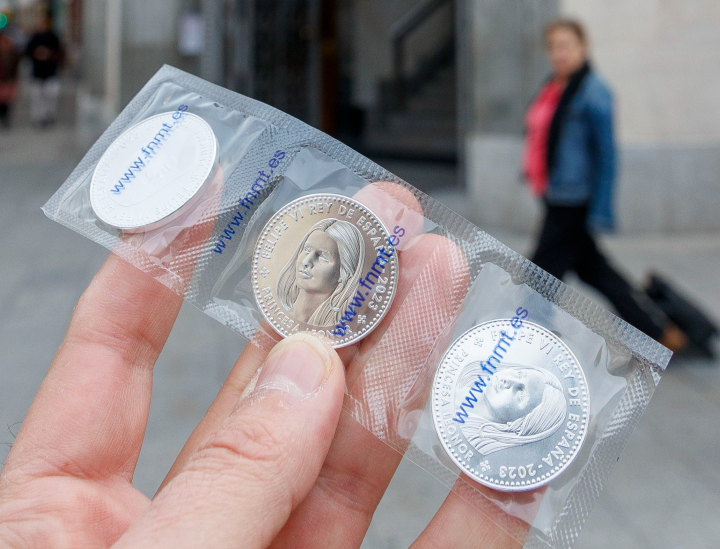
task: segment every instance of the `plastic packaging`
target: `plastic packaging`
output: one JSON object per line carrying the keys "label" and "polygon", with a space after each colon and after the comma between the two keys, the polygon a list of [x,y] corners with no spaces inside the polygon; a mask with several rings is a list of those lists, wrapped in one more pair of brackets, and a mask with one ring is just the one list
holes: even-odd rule
{"label": "plastic packaging", "polygon": [[[268,221],[291,202],[318,193],[352,198],[380,218],[397,259],[395,296],[375,330],[353,344],[347,363],[348,394],[345,405],[348,414],[386,444],[409,457],[475,507],[481,516],[529,547],[571,547],[614,464],[651,397],[671,354],[665,348],[560,282],[450,210],[336,140],[279,111],[166,65],[149,81],[98,140],[43,209],[48,216],[114,251],[259,347],[269,349],[280,337],[264,318],[253,290],[253,254]],[[460,335],[486,322],[512,319],[520,307],[527,312],[526,320],[553,334],[576,358],[584,374],[589,401],[586,431],[574,459],[539,489],[516,491],[489,488],[467,477],[442,444],[433,417],[431,396],[444,355]],[[216,169],[196,192],[167,208],[181,210],[147,226],[124,231],[101,220],[90,201],[91,182],[104,152],[130,127],[161,113],[171,116],[179,110],[199,117],[209,124],[217,141]],[[149,184],[164,188],[169,167],[154,174]],[[529,337],[516,332],[514,346],[527,345]],[[103,174],[113,187],[124,174]],[[507,451],[502,443],[493,445],[495,457]],[[330,337],[325,329],[317,329],[318,337]],[[141,179],[125,178],[128,187]]]}

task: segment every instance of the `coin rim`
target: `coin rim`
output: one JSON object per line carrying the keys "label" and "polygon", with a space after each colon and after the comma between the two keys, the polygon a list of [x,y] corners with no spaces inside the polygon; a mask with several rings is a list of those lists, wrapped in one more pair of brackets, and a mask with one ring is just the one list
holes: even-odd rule
{"label": "coin rim", "polygon": [[[178,217],[187,210],[202,193],[215,176],[219,158],[219,142],[211,125],[203,118],[195,113],[185,112],[183,116],[189,116],[196,119],[202,123],[210,133],[213,139],[212,161],[204,177],[204,181],[190,197],[176,209],[164,216],[149,223],[137,225],[121,225],[109,220],[96,208],[93,190],[100,184],[97,175],[97,168],[106,156],[110,153],[110,149],[124,137],[140,125],[156,118],[172,115],[175,111],[167,111],[142,119],[125,130],[109,145],[95,165],[91,179],[89,190],[91,208],[97,217],[104,223],[119,230],[127,232],[136,232],[142,230],[150,230],[163,225]],[[198,135],[194,131],[192,135]]]}
{"label": "coin rim", "polygon": [[586,377],[581,363],[565,341],[547,328],[537,323],[523,320],[523,324],[529,324],[544,331],[548,332],[564,346],[577,365],[581,375],[580,384],[585,386],[587,397],[584,407],[584,414],[582,418],[582,433],[572,453],[561,468],[539,481],[529,485],[501,484],[481,478],[459,462],[447,446],[446,442],[440,430],[438,414],[436,414],[436,392],[438,385],[437,381],[443,364],[450,353],[459,341],[478,328],[496,322],[510,322],[510,318],[500,318],[483,322],[470,328],[456,338],[443,355],[433,378],[433,384],[431,396],[431,410],[435,432],[445,453],[462,472],[472,479],[483,485],[500,491],[517,492],[523,492],[533,490],[546,485],[559,476],[574,462],[584,444],[589,430],[590,418],[590,392]]}
{"label": "coin rim", "polygon": [[[374,217],[385,232],[386,239],[390,237],[390,233],[383,221],[377,214],[361,202],[351,197],[334,193],[311,193],[297,198],[287,203],[279,210],[272,215],[265,224],[258,238],[253,251],[251,269],[251,280],[255,301],[263,316],[276,333],[285,338],[293,334],[283,332],[267,315],[258,294],[259,290],[258,279],[258,255],[263,239],[270,230],[270,224],[293,205],[299,203],[319,197],[328,197],[334,200],[349,201],[359,206]],[[330,338],[322,338],[335,349],[343,348],[363,339],[377,327],[389,310],[395,296],[399,278],[399,259],[397,246],[390,262],[392,279],[388,285],[388,298],[384,307],[372,324],[355,333],[355,336],[347,340],[341,339],[334,345]],[[312,330],[303,330],[310,333]],[[306,323],[309,326],[315,326]]]}

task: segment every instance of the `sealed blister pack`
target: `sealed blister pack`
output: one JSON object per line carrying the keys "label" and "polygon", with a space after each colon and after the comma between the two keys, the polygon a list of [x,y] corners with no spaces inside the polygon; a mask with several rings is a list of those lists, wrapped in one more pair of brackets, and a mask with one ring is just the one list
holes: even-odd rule
{"label": "sealed blister pack", "polygon": [[107,247],[266,351],[292,333],[309,332],[340,350],[347,367],[346,414],[390,448],[411,459],[452,488],[448,501],[438,513],[452,513],[452,497],[472,507],[474,525],[490,525],[513,543],[534,547],[570,547],[670,359],[667,350],[555,279],[433,199],[332,138],[272,108],[166,65],[148,82],[101,137],[43,209],[48,216]]}

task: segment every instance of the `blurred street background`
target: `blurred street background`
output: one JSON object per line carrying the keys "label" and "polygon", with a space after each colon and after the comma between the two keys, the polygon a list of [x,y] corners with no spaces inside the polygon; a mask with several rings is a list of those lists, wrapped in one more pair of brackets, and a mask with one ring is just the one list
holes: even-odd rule
{"label": "blurred street background", "polygon": [[[18,55],[16,95],[0,128],[0,442],[9,448],[66,329],[74,304],[108,253],[103,248],[46,219],[40,209],[104,129],[160,66],[170,64],[279,108],[340,139],[455,210],[518,252],[531,253],[542,210],[523,182],[521,161],[525,111],[549,72],[543,46],[544,23],[560,15],[576,17],[588,27],[592,63],[614,90],[620,163],[615,200],[620,231],[600,241],[613,263],[638,286],[652,270],[666,276],[681,293],[702,307],[715,322],[720,321],[720,4],[715,0],[505,0],[53,0],[0,0],[0,32]],[[720,449],[720,360],[682,352],[672,362],[580,536],[578,548],[720,548],[720,543]],[[204,413],[245,343],[239,336],[186,305],[156,367],[151,415],[134,483],[149,496],[154,493],[185,440]],[[413,464],[404,460],[374,519],[362,548],[392,549],[408,547],[441,504],[448,490]],[[51,27],[61,39],[65,57],[60,69],[57,118],[39,121],[32,109],[33,72],[24,50],[50,7]],[[610,308],[604,298],[573,278],[570,284]]]}

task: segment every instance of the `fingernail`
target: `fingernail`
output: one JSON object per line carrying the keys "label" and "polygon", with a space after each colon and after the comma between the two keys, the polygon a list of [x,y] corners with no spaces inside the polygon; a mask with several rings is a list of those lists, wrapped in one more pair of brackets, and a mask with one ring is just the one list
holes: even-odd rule
{"label": "fingernail", "polygon": [[256,389],[275,389],[287,393],[289,402],[301,399],[314,392],[323,384],[331,365],[331,358],[325,346],[311,334],[298,333],[279,342],[268,355],[257,382]]}

